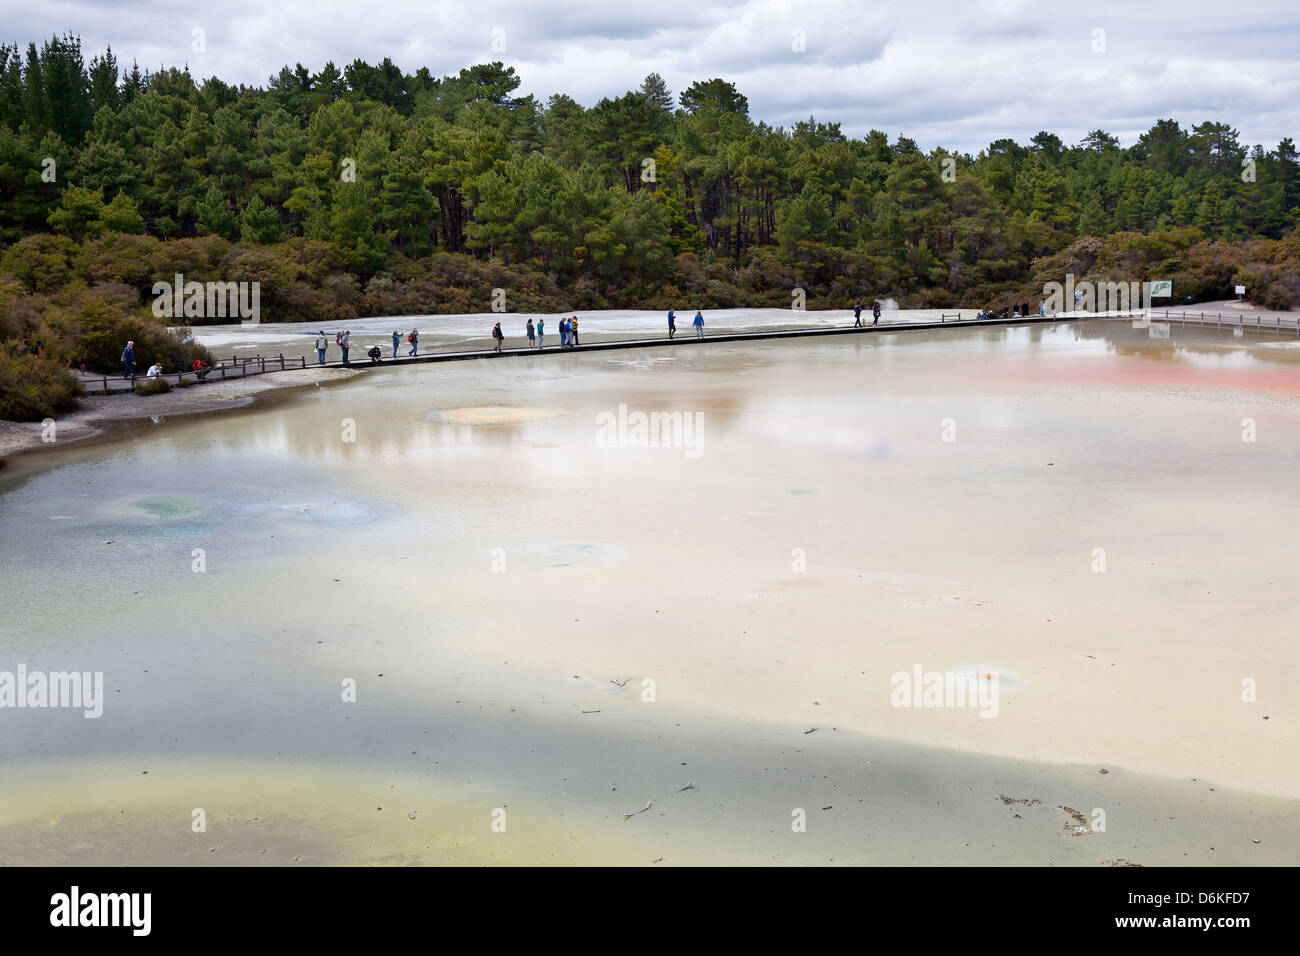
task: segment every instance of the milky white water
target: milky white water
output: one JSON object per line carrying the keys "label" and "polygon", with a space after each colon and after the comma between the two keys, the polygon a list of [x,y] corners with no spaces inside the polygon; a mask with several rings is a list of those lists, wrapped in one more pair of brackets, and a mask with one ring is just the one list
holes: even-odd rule
{"label": "milky white water", "polygon": [[[1160,341],[1122,321],[563,355],[383,369],[233,414],[131,425],[110,441],[14,459],[0,475],[0,669],[104,671],[107,702],[97,721],[68,710],[0,709],[0,862],[500,862],[1261,863],[1294,862],[1300,777],[1294,762],[1297,680],[1291,571],[1300,553],[1293,480],[1300,447],[1300,356],[1269,343],[1180,330]],[[996,712],[892,705],[891,675],[922,670],[1005,676]],[[637,447],[634,432],[610,437],[600,424],[642,410],[693,415],[692,445]],[[207,812],[208,833],[190,830],[195,808]],[[1102,809],[1106,830],[1079,825]]]}

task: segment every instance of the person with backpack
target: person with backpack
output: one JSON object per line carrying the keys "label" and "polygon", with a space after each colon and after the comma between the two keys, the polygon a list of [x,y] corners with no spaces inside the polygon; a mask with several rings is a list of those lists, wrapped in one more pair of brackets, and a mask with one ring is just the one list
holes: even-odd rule
{"label": "person with backpack", "polygon": [[536,328],[537,334],[537,348],[540,352],[543,348],[544,326],[544,318],[539,317]]}
{"label": "person with backpack", "polygon": [[133,341],[128,341],[122,353],[121,360],[124,365],[124,378],[134,380],[135,356]]}
{"label": "person with backpack", "polygon": [[315,346],[318,354],[318,365],[324,365],[328,343],[325,333],[321,329],[315,342]]}
{"label": "person with backpack", "polygon": [[501,352],[504,339],[503,333],[501,327],[500,322],[497,322],[493,328],[491,333],[496,343],[495,350],[498,354]]}
{"label": "person with backpack", "polygon": [[535,348],[536,341],[535,336],[535,330],[533,322],[531,318],[528,318],[526,326],[526,333],[528,341],[528,346],[530,350]]}
{"label": "person with backpack", "polygon": [[881,314],[881,303],[877,300],[873,302],[872,310],[873,316],[872,326],[877,325]]}
{"label": "person with backpack", "polygon": [[342,352],[342,362],[345,366],[349,364],[350,331],[339,332],[336,340]]}
{"label": "person with backpack", "polygon": [[400,335],[398,331],[394,330],[392,334],[392,355],[393,359],[397,359],[400,339]]}
{"label": "person with backpack", "polygon": [[860,304],[856,304],[853,308],[854,318],[855,318],[854,325],[855,328],[862,327],[861,317],[862,307]]}
{"label": "person with backpack", "polygon": [[414,356],[418,355],[418,345],[419,339],[418,330],[413,328],[408,335],[408,341],[411,345],[411,348],[408,353],[409,356]]}
{"label": "person with backpack", "polygon": [[698,309],[695,318],[694,316],[693,324],[696,331],[697,339],[702,339],[704,336],[704,321],[701,313]]}
{"label": "person with backpack", "polygon": [[670,309],[667,316],[668,324],[668,337],[671,341],[675,334],[675,312],[671,309]]}

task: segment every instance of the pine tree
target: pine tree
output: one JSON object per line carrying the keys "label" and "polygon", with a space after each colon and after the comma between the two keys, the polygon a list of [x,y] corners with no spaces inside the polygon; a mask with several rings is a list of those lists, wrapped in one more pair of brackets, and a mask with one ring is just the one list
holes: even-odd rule
{"label": "pine tree", "polygon": [[102,207],[98,216],[98,230],[102,232],[117,232],[131,234],[140,234],[144,228],[144,222],[139,213],[136,203],[122,192],[118,192],[114,199]]}
{"label": "pine tree", "polygon": [[254,198],[247,203],[239,219],[239,232],[241,241],[258,245],[269,245],[284,238],[283,226],[278,215],[259,198]]}

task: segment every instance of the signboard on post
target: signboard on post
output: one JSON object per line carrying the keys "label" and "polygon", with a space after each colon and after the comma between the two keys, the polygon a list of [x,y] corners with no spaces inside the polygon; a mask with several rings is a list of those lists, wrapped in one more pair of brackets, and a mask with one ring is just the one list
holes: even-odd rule
{"label": "signboard on post", "polygon": [[1236,285],[1235,288],[1235,293],[1239,298],[1244,296],[1246,292],[1246,287],[1243,285]]}
{"label": "signboard on post", "polygon": [[1172,298],[1172,280],[1153,280],[1148,285],[1148,298],[1163,297]]}

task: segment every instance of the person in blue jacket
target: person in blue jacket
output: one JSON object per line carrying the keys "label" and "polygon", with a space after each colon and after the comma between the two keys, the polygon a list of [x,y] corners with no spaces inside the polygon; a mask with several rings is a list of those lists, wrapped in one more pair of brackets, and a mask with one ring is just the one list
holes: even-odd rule
{"label": "person in blue jacket", "polygon": [[675,336],[675,312],[670,309],[667,316],[668,324],[668,336],[670,340]]}
{"label": "person in blue jacket", "polygon": [[703,338],[704,322],[701,312],[697,310],[696,316],[694,317],[693,324],[695,328],[698,340]]}
{"label": "person in blue jacket", "polygon": [[134,379],[135,355],[133,341],[128,341],[123,351],[121,359],[125,367],[124,377]]}

